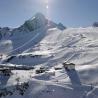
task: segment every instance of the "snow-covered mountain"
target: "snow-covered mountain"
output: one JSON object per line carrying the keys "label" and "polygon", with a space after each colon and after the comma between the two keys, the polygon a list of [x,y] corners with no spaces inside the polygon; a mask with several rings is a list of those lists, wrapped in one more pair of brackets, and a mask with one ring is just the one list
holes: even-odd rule
{"label": "snow-covered mountain", "polygon": [[[67,28],[61,23],[58,24],[53,22],[49,20],[43,15],[41,13],[37,13],[37,14],[28,20],[22,25],[18,28],[12,29],[5,27],[7,28],[0,28],[0,58],[2,65],[1,63],[0,70],[1,70],[0,77],[1,82],[0,85],[0,97],[9,98],[42,98],[60,98],[58,97],[65,98],[98,98],[98,78],[97,80],[98,72],[98,27],[72,28]],[[65,61],[69,63],[74,63],[75,65],[75,69],[73,70],[67,70],[63,68],[63,64]],[[3,72],[1,71],[5,69],[7,69],[7,72]],[[5,76],[5,73],[10,73],[10,75]],[[12,71],[8,71],[9,69]]]}
{"label": "snow-covered mountain", "polygon": [[[2,49],[0,49],[0,51],[3,53],[12,54],[14,53],[15,55],[18,51],[18,53],[22,53],[25,50],[29,48],[27,47],[33,46],[40,42],[40,40],[42,40],[45,35],[45,32],[50,28],[55,28],[55,27],[59,28],[64,29],[64,26],[62,25],[57,24],[47,19],[46,19],[44,15],[40,13],[37,13],[36,15],[29,19],[30,20],[25,21],[25,23],[18,28],[13,29],[7,28],[9,27],[1,28],[0,31],[0,39],[1,45],[0,43],[1,47],[0,48],[4,48]],[[8,51],[6,50],[8,49]],[[7,49],[6,48],[7,46]]]}

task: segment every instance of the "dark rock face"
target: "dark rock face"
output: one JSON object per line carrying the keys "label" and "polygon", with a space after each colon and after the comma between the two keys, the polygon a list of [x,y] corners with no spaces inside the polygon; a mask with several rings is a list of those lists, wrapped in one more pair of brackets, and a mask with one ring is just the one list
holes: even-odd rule
{"label": "dark rock face", "polygon": [[38,13],[30,19],[26,21],[25,22],[22,26],[22,27],[26,28],[30,31],[33,31],[43,26],[47,25],[48,22],[44,15],[40,13]]}
{"label": "dark rock face", "polygon": [[98,22],[94,22],[93,25],[93,27],[98,27]]}
{"label": "dark rock face", "polygon": [[65,30],[67,28],[61,23],[60,24],[59,22],[58,27],[60,30]]}

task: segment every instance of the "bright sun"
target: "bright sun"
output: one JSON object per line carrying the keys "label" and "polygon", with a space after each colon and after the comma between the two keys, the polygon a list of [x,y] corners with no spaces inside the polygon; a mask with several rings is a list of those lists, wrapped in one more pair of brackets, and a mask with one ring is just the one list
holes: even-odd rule
{"label": "bright sun", "polygon": [[45,1],[46,9],[50,8],[49,7],[49,5],[48,0]]}
{"label": "bright sun", "polygon": [[50,8],[48,7],[50,6],[46,5],[46,9]]}

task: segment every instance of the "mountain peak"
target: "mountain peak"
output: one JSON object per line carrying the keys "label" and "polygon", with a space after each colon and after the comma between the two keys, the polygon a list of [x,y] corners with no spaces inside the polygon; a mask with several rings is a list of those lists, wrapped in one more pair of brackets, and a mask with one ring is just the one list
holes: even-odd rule
{"label": "mountain peak", "polygon": [[47,24],[47,20],[43,14],[42,13],[38,13],[33,16],[33,17],[26,21],[25,22],[22,26],[22,27],[26,28],[30,31],[32,31],[46,25]]}
{"label": "mountain peak", "polygon": [[64,24],[59,24],[59,25],[50,20],[49,20],[41,13],[36,13],[35,15],[28,20],[26,21],[25,22],[21,27],[22,28],[26,30],[33,31],[42,27],[48,26],[50,28],[56,27],[60,29],[60,30],[64,30],[66,28],[62,25]]}
{"label": "mountain peak", "polygon": [[36,13],[35,16],[37,18],[44,18],[45,20],[45,16],[41,13]]}
{"label": "mountain peak", "polygon": [[29,19],[31,21],[35,19],[40,20],[46,20],[45,16],[41,13],[39,13],[41,12],[37,13],[32,17]]}

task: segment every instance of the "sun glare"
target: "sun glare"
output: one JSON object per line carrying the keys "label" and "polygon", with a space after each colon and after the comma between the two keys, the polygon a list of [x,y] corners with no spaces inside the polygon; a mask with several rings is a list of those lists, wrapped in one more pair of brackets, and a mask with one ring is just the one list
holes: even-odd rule
{"label": "sun glare", "polygon": [[45,0],[45,5],[47,10],[49,7],[49,5],[48,0]]}
{"label": "sun glare", "polygon": [[43,0],[44,5],[46,13],[46,18],[48,18],[49,20],[50,12],[50,1],[52,0]]}
{"label": "sun glare", "polygon": [[50,8],[48,7],[50,6],[46,5],[46,9]]}

